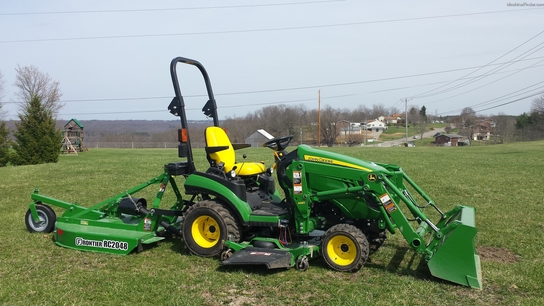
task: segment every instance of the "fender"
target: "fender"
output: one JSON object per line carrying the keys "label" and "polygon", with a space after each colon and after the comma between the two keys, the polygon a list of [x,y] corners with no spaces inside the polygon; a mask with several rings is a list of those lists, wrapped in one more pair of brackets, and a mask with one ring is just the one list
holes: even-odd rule
{"label": "fender", "polygon": [[249,223],[249,218],[252,211],[248,203],[246,202],[247,196],[245,188],[245,184],[241,181],[230,181],[212,174],[199,172],[195,172],[187,177],[184,185],[186,194],[207,194],[216,196],[231,209],[233,213],[235,213],[242,224],[247,226]]}

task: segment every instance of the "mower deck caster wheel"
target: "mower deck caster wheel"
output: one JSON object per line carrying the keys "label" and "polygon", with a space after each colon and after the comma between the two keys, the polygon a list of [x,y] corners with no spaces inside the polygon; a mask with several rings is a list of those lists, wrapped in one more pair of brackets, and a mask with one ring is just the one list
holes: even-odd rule
{"label": "mower deck caster wheel", "polygon": [[49,233],[53,231],[55,225],[56,219],[56,215],[54,211],[48,206],[40,203],[36,203],[35,206],[39,219],[39,222],[35,222],[32,216],[30,208],[27,211],[25,217],[25,222],[28,232],[40,232]]}
{"label": "mower deck caster wheel", "polygon": [[223,261],[227,260],[229,258],[233,255],[233,253],[231,249],[226,249],[228,250],[224,250],[220,255],[220,260]]}
{"label": "mower deck caster wheel", "polygon": [[295,269],[299,270],[300,271],[306,271],[309,267],[309,261],[307,257],[306,256],[302,256],[297,259],[295,263]]}

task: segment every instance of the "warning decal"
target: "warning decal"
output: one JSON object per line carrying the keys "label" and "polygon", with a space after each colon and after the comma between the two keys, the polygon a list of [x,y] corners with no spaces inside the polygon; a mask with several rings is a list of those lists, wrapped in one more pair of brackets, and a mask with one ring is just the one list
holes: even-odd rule
{"label": "warning decal", "polygon": [[293,171],[293,190],[294,194],[302,194],[303,190],[302,189],[302,172],[300,171]]}
{"label": "warning decal", "polygon": [[390,214],[392,213],[397,209],[395,205],[387,193],[385,194],[384,194],[379,197],[382,204],[388,213]]}

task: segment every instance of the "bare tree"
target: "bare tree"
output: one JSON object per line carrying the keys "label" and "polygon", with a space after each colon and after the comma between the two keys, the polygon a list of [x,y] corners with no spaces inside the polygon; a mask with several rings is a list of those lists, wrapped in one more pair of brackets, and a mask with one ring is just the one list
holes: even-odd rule
{"label": "bare tree", "polygon": [[476,112],[470,107],[466,107],[461,110],[460,116],[462,123],[462,128],[459,129],[459,133],[467,138],[470,143],[472,143],[473,138],[474,134],[474,130],[476,122]]}
{"label": "bare tree", "polygon": [[372,108],[368,114],[369,119],[376,119],[381,116],[388,116],[392,114],[389,114],[389,109],[382,104],[374,104]]}
{"label": "bare tree", "polygon": [[405,113],[398,108],[398,107],[393,106],[391,107],[390,107],[389,111],[389,115],[391,116],[395,114]]}
{"label": "bare tree", "polygon": [[[265,107],[260,110],[256,112],[263,129],[264,129],[276,137],[281,137],[281,135],[287,135],[286,126],[284,126],[285,122],[282,117],[285,113],[285,105],[274,105]],[[287,126],[287,130],[290,128]]]}
{"label": "bare tree", "polygon": [[463,108],[460,114],[460,116],[464,126],[465,127],[473,126],[475,122],[476,114],[476,112],[470,107],[466,107],[464,108]]}
{"label": "bare tree", "polygon": [[542,94],[537,98],[536,98],[532,101],[531,108],[531,113],[540,113],[544,114],[544,94]]}
{"label": "bare tree", "polygon": [[419,108],[417,105],[413,105],[408,108],[408,122],[411,123],[417,123],[420,118],[419,112],[420,112]]}
{"label": "bare tree", "polygon": [[228,117],[222,122],[221,126],[226,130],[230,140],[234,143],[243,143],[248,136],[249,136],[256,130],[251,123],[251,119],[253,115],[249,114],[245,117]]}
{"label": "bare tree", "polygon": [[413,123],[418,133],[421,140],[422,143],[423,141],[423,135],[425,132],[427,128],[428,124],[428,118],[426,114],[426,108],[427,107],[423,106],[422,107],[416,115],[415,119]]}
{"label": "bare tree", "polygon": [[339,132],[337,128],[337,124],[340,119],[340,112],[328,105],[321,111],[320,127],[321,137],[322,142],[326,143],[331,148],[334,144],[339,134]]}
{"label": "bare tree", "polygon": [[495,142],[503,143],[511,139],[515,132],[515,126],[516,120],[514,116],[509,116],[503,113],[499,113],[499,115],[493,117],[495,122],[495,126],[493,129],[493,133],[495,137]]}
{"label": "bare tree", "polygon": [[530,134],[531,132],[530,139],[533,140],[537,140],[544,139],[544,95],[540,95],[540,96],[532,101],[530,117]]}
{"label": "bare tree", "polygon": [[23,108],[30,103],[33,97],[39,97],[46,109],[51,111],[55,118],[58,112],[63,105],[59,101],[62,94],[60,90],[58,81],[53,81],[51,77],[46,73],[41,72],[36,66],[29,66],[21,67],[19,66],[15,69],[17,73],[14,85],[20,90],[16,94],[22,101],[22,106]]}

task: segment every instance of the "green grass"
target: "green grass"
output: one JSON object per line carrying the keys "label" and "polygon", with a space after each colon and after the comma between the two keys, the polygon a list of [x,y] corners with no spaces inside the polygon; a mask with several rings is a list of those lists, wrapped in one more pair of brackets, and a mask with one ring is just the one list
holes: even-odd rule
{"label": "green grass", "polygon": [[[62,156],[57,164],[0,168],[0,208],[2,212],[0,240],[0,305],[129,305],[255,305],[412,305],[417,304],[440,305],[538,305],[543,304],[544,280],[544,204],[543,189],[544,141],[493,146],[390,148],[336,148],[328,149],[367,160],[397,164],[446,211],[459,203],[476,207],[477,247],[482,250],[493,247],[502,251],[500,258],[482,258],[483,290],[470,289],[432,278],[421,256],[410,250],[400,234],[390,235],[386,243],[359,272],[351,274],[331,271],[321,259],[311,261],[309,271],[284,270],[270,271],[259,268],[222,268],[217,258],[203,258],[189,255],[179,240],[168,240],[140,253],[122,256],[76,251],[59,247],[53,243],[51,234],[30,234],[25,227],[24,218],[33,188],[39,187],[41,193],[70,202],[90,206],[161,173],[163,164],[177,160],[177,150],[161,149],[96,149],[77,156]],[[272,151],[262,148],[241,150],[253,161],[264,160],[269,166],[272,162]],[[203,150],[196,150],[197,168],[202,169],[206,166]]]}

